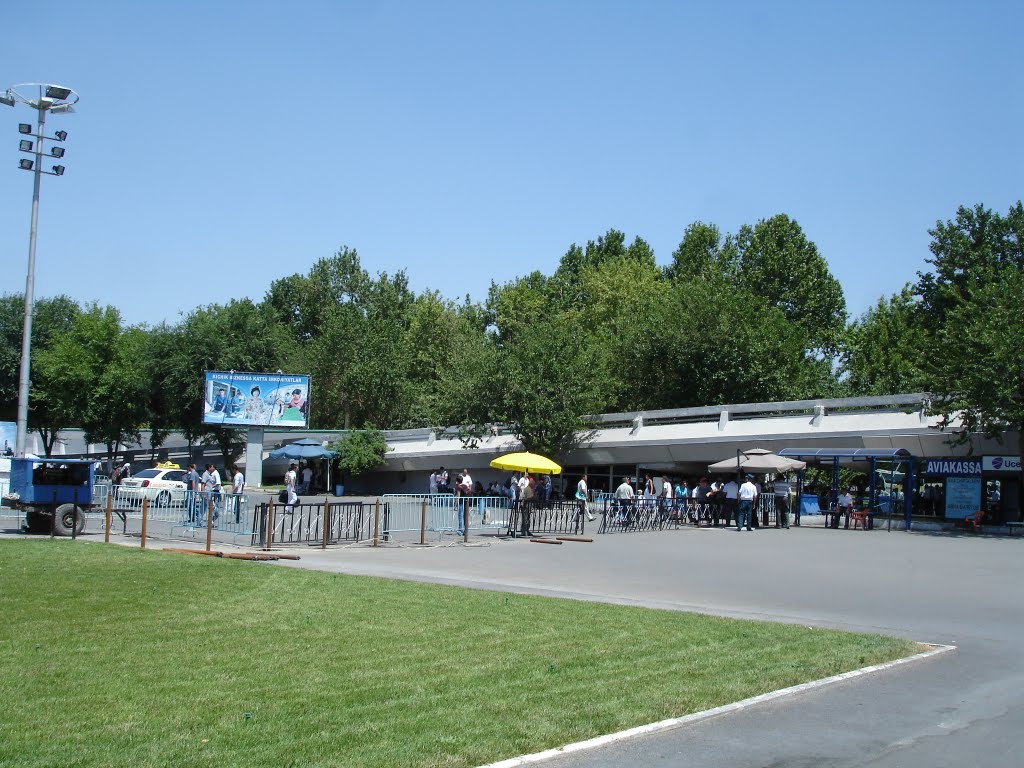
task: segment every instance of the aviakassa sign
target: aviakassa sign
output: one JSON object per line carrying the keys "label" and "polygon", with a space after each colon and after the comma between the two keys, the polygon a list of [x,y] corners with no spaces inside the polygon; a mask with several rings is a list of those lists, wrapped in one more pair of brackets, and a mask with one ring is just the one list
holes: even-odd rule
{"label": "aviakassa sign", "polygon": [[926,464],[925,474],[934,475],[975,476],[980,475],[982,471],[982,462],[977,459],[969,459],[951,458],[949,459],[929,459]]}
{"label": "aviakassa sign", "polygon": [[1021,458],[1017,456],[985,456],[982,460],[982,467],[984,472],[1020,472],[1021,468]]}

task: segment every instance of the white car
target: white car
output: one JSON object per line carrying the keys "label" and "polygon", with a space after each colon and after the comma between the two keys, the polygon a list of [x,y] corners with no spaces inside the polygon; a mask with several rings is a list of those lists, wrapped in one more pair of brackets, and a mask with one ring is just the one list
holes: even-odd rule
{"label": "white car", "polygon": [[188,471],[181,469],[152,468],[139,471],[134,475],[121,481],[115,492],[115,499],[121,502],[139,505],[145,497],[158,507],[180,506],[184,503],[187,486],[185,480]]}

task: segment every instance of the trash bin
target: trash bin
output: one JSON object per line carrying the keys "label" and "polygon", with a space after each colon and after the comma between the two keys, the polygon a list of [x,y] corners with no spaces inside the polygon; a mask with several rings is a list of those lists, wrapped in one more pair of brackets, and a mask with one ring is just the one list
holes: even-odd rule
{"label": "trash bin", "polygon": [[344,484],[337,484],[335,487],[335,496],[344,496]]}

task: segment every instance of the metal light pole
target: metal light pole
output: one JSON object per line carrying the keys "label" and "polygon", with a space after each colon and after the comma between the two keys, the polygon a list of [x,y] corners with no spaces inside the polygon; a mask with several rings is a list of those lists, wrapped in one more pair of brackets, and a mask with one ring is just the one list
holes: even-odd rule
{"label": "metal light pole", "polygon": [[[50,138],[43,134],[47,111],[54,114],[74,112],[73,105],[79,101],[79,95],[65,86],[41,83],[27,83],[13,86],[0,96],[0,103],[13,107],[18,101],[37,111],[36,132],[32,134],[30,124],[19,124],[21,136],[34,136],[34,143],[26,138],[21,139],[20,151],[35,155],[35,160],[20,160],[19,168],[33,172],[34,176],[27,276],[26,283],[22,346],[19,379],[16,444],[16,456],[23,457],[26,453],[31,362],[31,339],[34,304],[34,280],[39,201],[42,175],[64,175],[64,165],[54,165],[52,171],[42,170],[44,140],[64,142],[67,132],[60,131]],[[62,158],[65,153],[63,147],[55,147],[47,157]]]}

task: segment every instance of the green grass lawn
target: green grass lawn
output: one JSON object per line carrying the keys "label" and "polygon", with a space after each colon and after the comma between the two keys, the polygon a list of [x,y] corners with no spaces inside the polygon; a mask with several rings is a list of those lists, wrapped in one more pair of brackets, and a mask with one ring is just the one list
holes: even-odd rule
{"label": "green grass lawn", "polygon": [[12,539],[0,542],[0,766],[19,766],[471,766],[698,710],[915,652],[916,645],[897,639],[679,613],[287,569],[269,565],[66,541]]}

